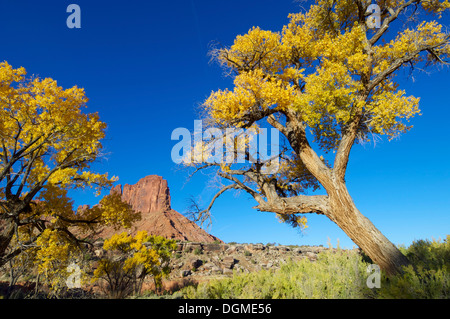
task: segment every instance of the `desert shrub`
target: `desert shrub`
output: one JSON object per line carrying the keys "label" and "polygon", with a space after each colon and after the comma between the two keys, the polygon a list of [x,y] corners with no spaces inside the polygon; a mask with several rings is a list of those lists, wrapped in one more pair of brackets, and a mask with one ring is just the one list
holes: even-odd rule
{"label": "desert shrub", "polygon": [[106,293],[112,298],[124,298],[133,293],[140,293],[145,278],[150,275],[154,278],[155,289],[161,288],[162,278],[167,276],[170,272],[169,262],[173,252],[176,248],[176,241],[166,239],[161,236],[154,236],[148,235],[146,231],[138,231],[135,237],[130,236],[125,232],[114,235],[109,239],[104,241],[103,249],[109,253],[106,257],[99,261],[97,269],[94,272],[94,282],[100,279],[107,283],[104,287]]}
{"label": "desert shrub", "polygon": [[26,251],[12,259],[2,267],[0,267],[0,295],[2,294],[1,283],[3,281],[8,281],[8,287],[3,293],[5,294],[5,298],[18,298],[22,295],[22,291],[14,291],[16,285],[21,281],[27,282],[31,282],[35,277],[35,271],[33,262],[35,258],[35,254],[32,254],[32,251]]}
{"label": "desert shrub", "polygon": [[432,241],[428,240],[420,240],[416,241],[404,252],[413,265],[417,267],[423,267],[429,269],[437,270],[445,268],[448,270],[450,269],[450,235],[447,235],[446,239],[442,241],[433,239]]}
{"label": "desert shrub", "polygon": [[327,298],[364,298],[364,292],[368,289],[365,285],[365,273],[367,265],[361,261],[361,256],[354,251],[339,250],[335,252],[329,251],[319,254],[318,260],[313,263],[307,259],[296,262],[291,260],[284,264],[277,271],[267,270],[246,274],[235,272],[232,278],[212,281],[201,284],[196,287],[188,287],[183,291],[185,298],[219,299],[240,298],[253,299],[282,298],[316,298],[320,299]]}
{"label": "desert shrub", "polygon": [[[43,288],[48,291],[48,298],[63,298],[71,292],[68,290],[74,287],[70,287],[69,282],[76,285],[84,283],[86,279],[86,275],[82,269],[86,267],[82,249],[74,243],[66,233],[58,230],[48,228],[41,233],[37,241],[34,250],[35,255],[34,260],[34,264],[37,269],[38,276],[37,281],[38,289]],[[77,284],[70,279],[75,279],[79,276]]]}
{"label": "desert shrub", "polygon": [[379,288],[375,294],[376,298],[385,299],[450,299],[450,277],[449,272],[442,269],[437,270],[430,270],[420,267],[415,270],[413,266],[409,266],[404,269],[404,273],[390,278],[384,278],[380,290]]}
{"label": "desert shrub", "polygon": [[409,298],[418,299],[450,299],[450,234],[446,239],[442,241],[434,240],[419,240],[414,242],[410,247],[406,248],[402,247],[401,249],[411,262],[411,265],[405,268],[403,274],[388,278],[384,277],[382,282],[382,286],[376,293],[376,298],[403,299]]}

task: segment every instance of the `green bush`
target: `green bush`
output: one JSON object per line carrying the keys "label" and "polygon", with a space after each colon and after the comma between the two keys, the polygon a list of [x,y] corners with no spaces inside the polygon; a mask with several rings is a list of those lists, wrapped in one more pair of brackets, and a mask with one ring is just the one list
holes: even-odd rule
{"label": "green bush", "polygon": [[422,240],[416,241],[407,249],[401,248],[402,252],[406,255],[411,262],[411,266],[404,269],[404,274],[389,278],[383,278],[381,289],[377,290],[377,298],[402,299],[450,299],[450,234],[443,242],[435,240]]}

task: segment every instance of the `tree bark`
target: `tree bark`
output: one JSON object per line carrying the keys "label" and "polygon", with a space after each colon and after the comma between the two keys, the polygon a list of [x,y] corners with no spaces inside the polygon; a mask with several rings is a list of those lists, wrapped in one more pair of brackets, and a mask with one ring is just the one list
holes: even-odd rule
{"label": "tree bark", "polygon": [[[409,264],[408,259],[373,225],[371,221],[361,214],[357,208],[348,192],[345,182],[345,174],[350,152],[356,136],[360,116],[358,115],[349,127],[340,144],[336,156],[334,169],[327,167],[319,158],[309,144],[306,136],[304,127],[296,115],[287,113],[288,120],[285,129],[282,131],[290,142],[291,146],[296,152],[312,175],[314,175],[327,192],[328,196],[327,206],[322,204],[320,206],[325,208],[322,212],[342,229],[356,245],[358,245],[387,275],[391,275],[401,272],[401,267]],[[318,205],[306,205],[309,207],[320,207]],[[319,213],[317,208],[309,211]],[[298,213],[304,213],[304,210]]]}
{"label": "tree bark", "polygon": [[2,258],[3,258],[8,247],[13,237],[14,233],[14,222],[10,219],[3,218],[5,219],[0,218],[0,266],[1,266],[5,263],[2,263]]}
{"label": "tree bark", "polygon": [[402,272],[402,266],[409,265],[409,260],[400,252],[398,248],[387,239],[373,224],[370,220],[360,213],[349,194],[345,184],[341,182],[337,182],[332,190],[327,190],[329,195],[329,204],[330,210],[326,215],[342,229],[350,238],[357,245],[370,257],[372,261],[380,267],[389,276]]}

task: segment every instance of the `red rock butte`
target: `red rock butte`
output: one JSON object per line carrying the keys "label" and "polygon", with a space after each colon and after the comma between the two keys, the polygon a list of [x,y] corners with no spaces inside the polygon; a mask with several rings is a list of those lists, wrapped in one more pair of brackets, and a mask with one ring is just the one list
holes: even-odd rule
{"label": "red rock butte", "polygon": [[109,227],[104,227],[96,237],[101,238],[107,238],[116,233],[126,231],[130,234],[135,235],[137,231],[144,230],[153,235],[157,235],[182,241],[190,241],[207,243],[217,241],[222,242],[221,240],[205,231],[195,223],[171,208],[170,192],[167,181],[161,177],[156,175],[151,175],[143,178],[133,185],[117,185],[111,189],[111,193],[120,193],[123,201],[131,205],[134,211],[141,213],[141,220],[134,223],[131,228],[115,230]]}

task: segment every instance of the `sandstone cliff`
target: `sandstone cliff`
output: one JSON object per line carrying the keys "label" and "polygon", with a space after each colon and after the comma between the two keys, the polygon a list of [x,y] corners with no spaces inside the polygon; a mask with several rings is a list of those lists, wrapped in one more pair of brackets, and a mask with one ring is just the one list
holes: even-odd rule
{"label": "sandstone cliff", "polygon": [[142,219],[134,224],[130,229],[121,229],[117,230],[107,227],[103,228],[97,237],[100,238],[108,238],[113,234],[125,231],[134,235],[138,230],[144,230],[153,235],[160,235],[168,238],[177,239],[183,241],[207,242],[222,241],[217,238],[209,234],[193,222],[188,219],[184,216],[171,208],[170,193],[167,181],[161,177],[156,175],[151,175],[143,178],[133,185],[117,185],[110,192],[121,194],[122,200],[130,204],[135,211],[140,212]]}

